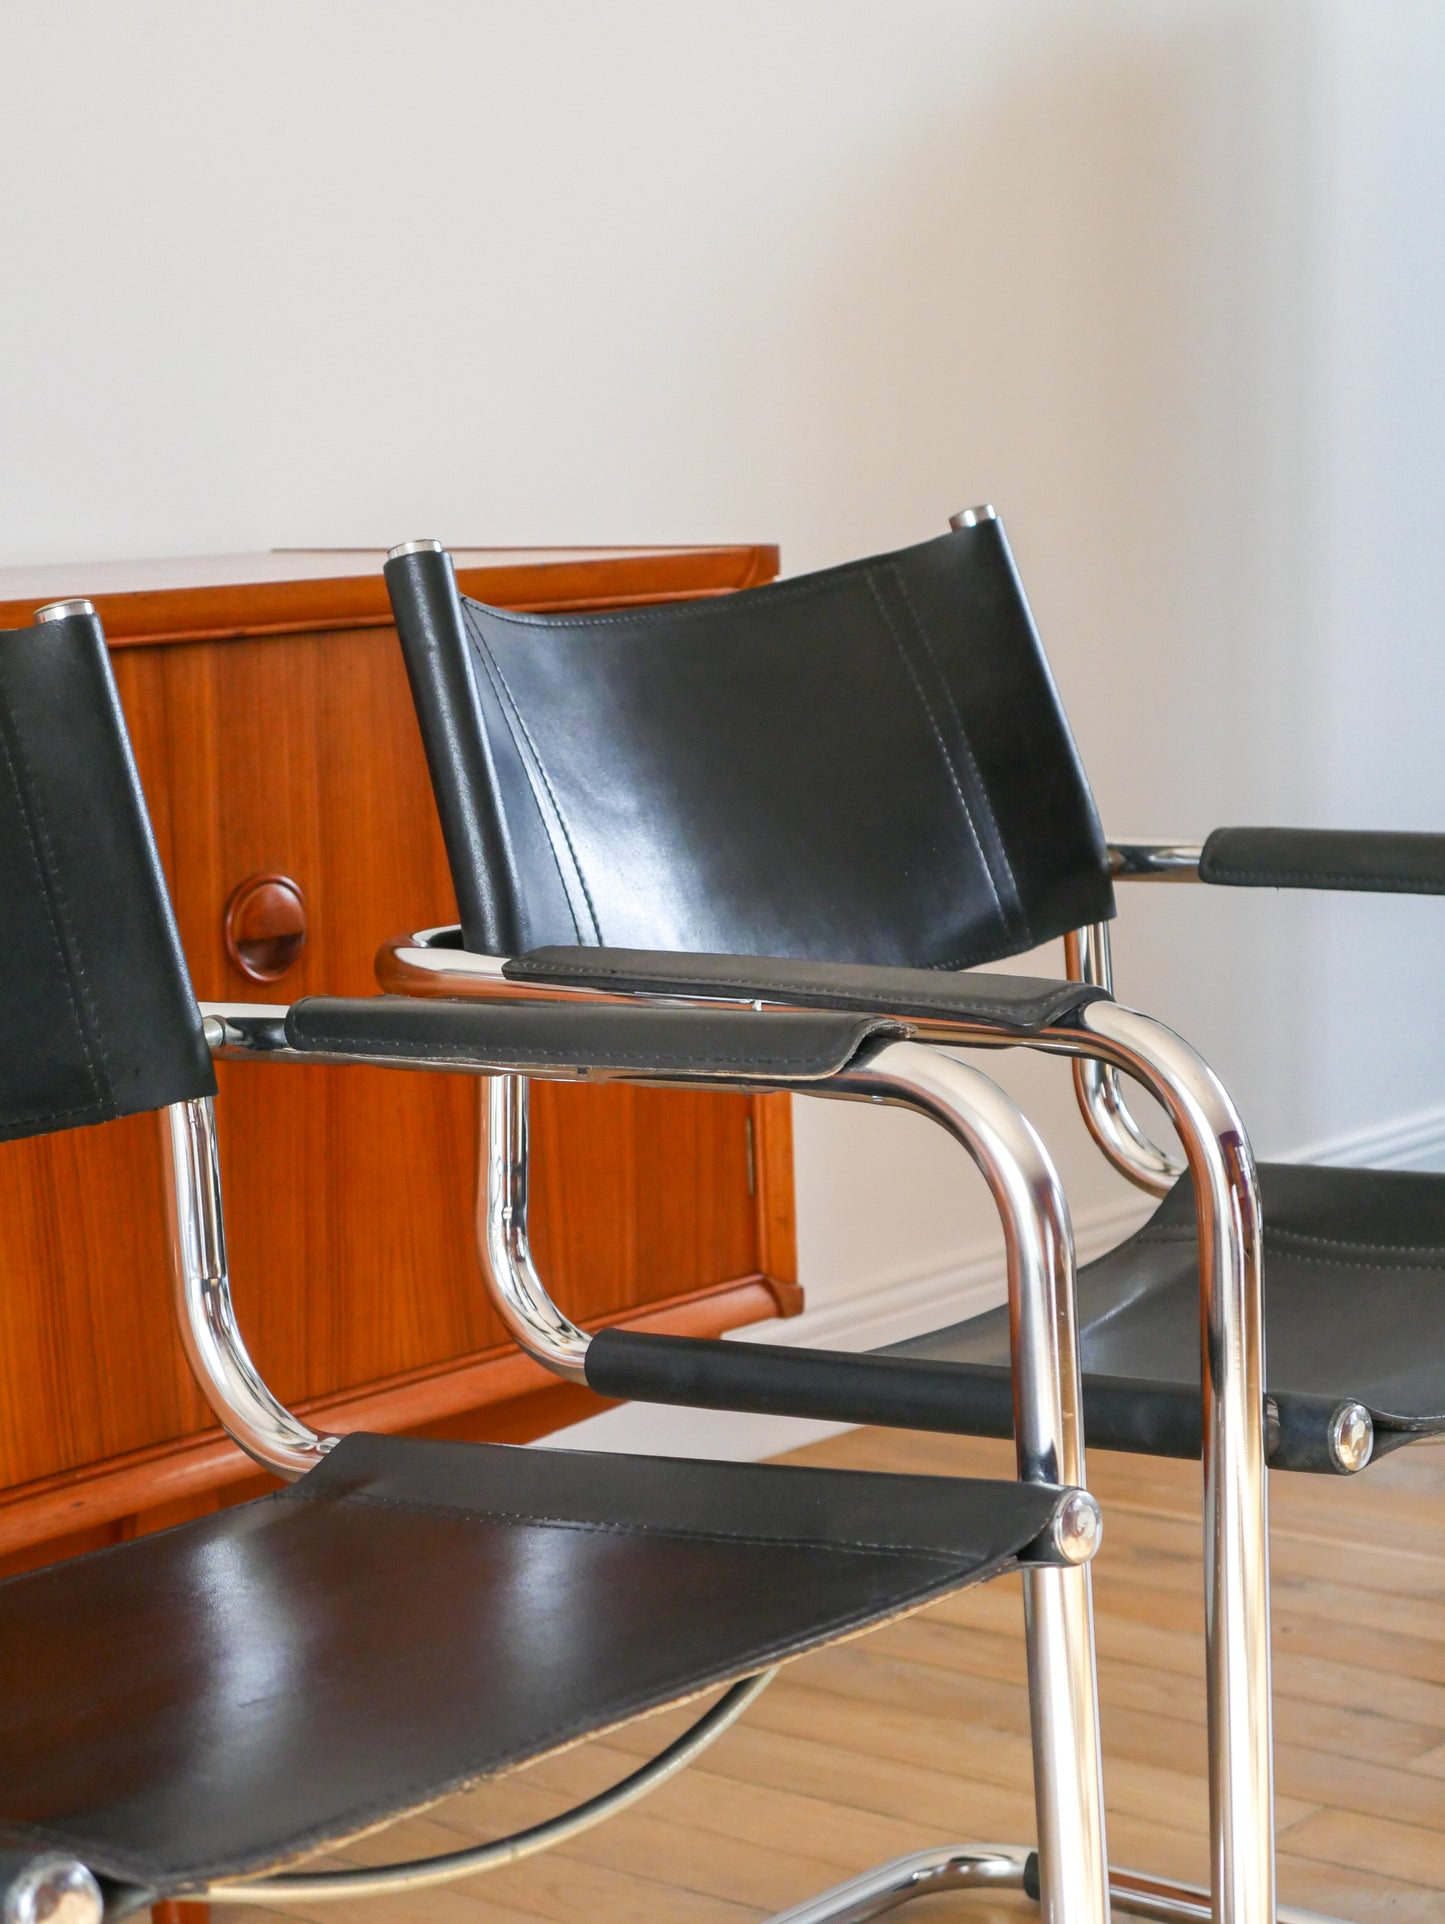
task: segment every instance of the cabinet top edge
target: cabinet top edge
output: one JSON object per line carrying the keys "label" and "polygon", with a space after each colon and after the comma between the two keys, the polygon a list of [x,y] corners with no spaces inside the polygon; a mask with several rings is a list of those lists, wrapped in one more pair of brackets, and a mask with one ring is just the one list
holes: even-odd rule
{"label": "cabinet top edge", "polygon": [[[38,605],[82,594],[95,603],[113,647],[388,625],[391,617],[382,570],[384,548],[282,549],[259,553],[0,569],[0,630],[27,625]],[[572,548],[489,548],[457,546],[452,551],[463,592],[503,607],[552,610],[684,598],[754,586],[776,576],[779,550],[769,543],[662,547]]]}

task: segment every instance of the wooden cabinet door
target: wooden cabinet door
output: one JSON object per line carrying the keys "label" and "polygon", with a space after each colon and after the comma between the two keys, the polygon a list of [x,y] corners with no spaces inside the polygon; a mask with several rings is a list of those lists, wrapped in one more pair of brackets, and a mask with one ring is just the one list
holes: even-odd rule
{"label": "wooden cabinet door", "polygon": [[[395,631],[371,626],[117,648],[113,662],[199,999],[288,1002],[308,993],[374,994],[374,950],[384,937],[456,919],[444,855]],[[485,1297],[472,1234],[481,1084],[472,1077],[222,1063],[218,1104],[232,1274],[246,1340],[278,1395],[330,1425],[521,1437],[600,1406],[547,1378],[510,1346]],[[142,1117],[67,1136],[0,1146],[0,1490],[0,1557],[64,1533],[124,1529],[137,1511],[243,1490],[250,1466],[216,1435],[188,1376],[171,1321],[155,1119]],[[786,1099],[546,1084],[534,1087],[533,1248],[559,1303],[580,1323],[643,1319],[651,1326],[703,1334],[796,1307]],[[225,948],[224,909],[236,885],[256,873],[290,876],[304,895],[309,936],[294,966],[270,986],[247,980]]]}

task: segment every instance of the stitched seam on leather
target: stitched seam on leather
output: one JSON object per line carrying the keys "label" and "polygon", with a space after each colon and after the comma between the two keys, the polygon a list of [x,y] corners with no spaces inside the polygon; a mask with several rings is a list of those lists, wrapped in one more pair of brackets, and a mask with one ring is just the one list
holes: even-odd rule
{"label": "stitched seam on leather", "polygon": [[482,636],[478,633],[476,640],[478,648],[489,670],[499,684],[529,750],[547,794],[569,854],[577,881],[585,900],[597,943],[601,945],[603,938],[595,906],[570,833],[538,748],[502,669]]}
{"label": "stitched seam on leather", "polygon": [[0,1125],[0,1131],[31,1123],[66,1121],[75,1118],[91,1117],[97,1120],[113,1119],[110,1113],[110,1106],[98,1096],[96,1102],[68,1109],[43,1112],[28,1112],[22,1115],[7,1115]]}
{"label": "stitched seam on leather", "polygon": [[[489,617],[519,627],[539,627],[556,633],[575,628],[626,624],[636,619],[660,620],[681,612],[689,615],[715,613],[727,607],[729,596],[725,594],[692,602],[663,605],[653,609],[625,611],[616,614],[593,617],[568,617],[561,622],[545,617],[531,617],[461,597],[464,609],[480,609]],[[947,749],[911,664],[905,654],[904,659],[925,708],[961,804],[1002,922],[1001,939],[954,958],[929,965],[940,970],[964,968],[992,961],[1017,952],[999,896],[995,880],[965,802]],[[534,742],[525,727],[511,691],[477,624],[468,621],[469,632],[484,661],[501,681],[548,791],[592,917],[599,945],[603,942],[593,903],[554,794]],[[873,560],[865,560],[842,570],[832,571],[826,582],[802,581],[797,583],[767,584],[765,591],[773,598],[806,598],[811,595],[823,595],[844,576],[864,575],[876,600],[877,592],[872,580]],[[1019,917],[1030,944],[1033,939],[1028,919],[1019,901]],[[902,648],[885,612],[885,621],[901,654]],[[576,918],[564,880],[563,887],[576,928]],[[1000,848],[1012,880],[1012,871],[999,835]]]}
{"label": "stitched seam on leather", "polygon": [[778,1537],[635,1522],[584,1519],[421,1500],[352,1490],[304,1492],[299,1484],[280,1493],[280,1500],[357,1505],[459,1520],[552,1527],[600,1534],[655,1537],[684,1542],[701,1542],[784,1549],[799,1547],[873,1558],[903,1556],[952,1566],[971,1555],[966,1549],[932,1549],[835,1537]]}
{"label": "stitched seam on leather", "polygon": [[[1428,1270],[1445,1266],[1445,1249],[1437,1249],[1430,1245],[1401,1245],[1396,1261],[1370,1262],[1344,1256],[1330,1257],[1319,1255],[1308,1249],[1301,1252],[1308,1261],[1318,1265],[1383,1272],[1400,1268]],[[1396,1253],[1390,1245],[1357,1244],[1325,1238],[1309,1238],[1298,1232],[1272,1230],[1266,1225],[1265,1236],[1266,1258],[1271,1246],[1290,1241],[1313,1243],[1346,1251],[1353,1250],[1389,1256]],[[1142,1232],[1130,1240],[1137,1244],[1174,1245],[1198,1241],[1193,1228],[1164,1226]],[[1411,1260],[1416,1254],[1433,1260]]]}
{"label": "stitched seam on leather", "polygon": [[[114,1099],[103,1027],[98,1017],[80,943],[70,919],[69,905],[60,865],[57,861],[45,819],[39,788],[25,752],[23,739],[15,729],[14,749],[30,788],[36,828],[45,855],[57,923],[75,974],[78,997],[90,1021],[84,1037],[88,1071],[99,1102],[113,1108]],[[100,1075],[96,1075],[92,1052],[98,1052]]]}
{"label": "stitched seam on leather", "polygon": [[1372,874],[1357,875],[1329,869],[1305,871],[1290,871],[1241,868],[1201,860],[1200,875],[1207,882],[1213,879],[1242,884],[1253,882],[1284,884],[1342,884],[1365,889],[1411,891],[1427,886],[1423,892],[1445,892],[1445,876],[1403,876]]}
{"label": "stitched seam on leather", "polygon": [[[1028,1013],[996,1003],[975,1002],[961,1009],[955,1001],[941,997],[931,1001],[920,995],[907,997],[908,1005],[935,1014],[955,1014],[964,1020],[974,1017],[1004,1026],[1027,1028],[1038,1022],[1047,1022],[1074,1007],[1075,997],[1060,990],[1060,1000],[1047,1000],[1041,1012],[1034,1005]],[[665,978],[655,981],[637,977],[635,971],[611,966],[561,963],[525,973],[545,979],[575,976],[585,980],[604,978],[629,981],[641,980],[648,989],[664,989],[681,978]],[[820,995],[828,993],[813,983],[774,979],[763,985],[755,985],[755,992],[767,995],[777,991]],[[861,991],[839,990],[840,997],[861,997]],[[727,988],[735,985],[702,983],[694,985],[703,988]],[[518,973],[513,979],[526,979],[526,975]],[[1094,995],[1089,1000],[1105,999]]]}
{"label": "stitched seam on leather", "polygon": [[1036,946],[1032,928],[991,800],[953,693],[933,646],[926,626],[908,589],[906,578],[896,562],[889,562],[890,573],[918,637],[943,689],[945,701],[957,732],[958,744],[972,774],[976,800],[987,821],[1013,897],[1013,908],[1028,947]]}
{"label": "stitched seam on leather", "polygon": [[1434,1244],[1403,1244],[1395,1245],[1369,1242],[1350,1238],[1316,1235],[1292,1230],[1271,1228],[1266,1224],[1266,1241],[1283,1241],[1334,1248],[1342,1250],[1357,1250],[1372,1254],[1389,1254],[1399,1252],[1410,1254],[1431,1254],[1445,1258],[1445,1246]]}
{"label": "stitched seam on leather", "polygon": [[1000,920],[1006,925],[1007,919],[996,882],[941,728],[916,669],[905,647],[879,590],[874,573],[870,571],[866,577],[868,587],[896,650],[905,667],[927,719],[973,842]]}
{"label": "stitched seam on leather", "polygon": [[[502,710],[504,723],[512,734],[514,743],[518,750],[532,795],[533,803],[541,820],[544,839],[558,876],[563,896],[574,931],[580,943],[583,938],[571,892],[562,868],[555,841],[543,811],[536,797],[535,788],[527,771],[527,757],[520,753],[522,745],[517,736],[517,729],[522,727],[521,719],[484,637],[475,623],[468,622],[468,633]],[[586,890],[578,869],[576,877],[586,898]],[[566,831],[558,810],[558,821],[565,839]],[[545,785],[546,778],[538,763],[538,767]],[[574,852],[573,856],[574,870],[576,865]],[[594,914],[594,932],[596,932],[596,923]],[[510,708],[512,719],[507,715]],[[529,736],[526,743],[531,746]],[[552,798],[555,811],[555,798]],[[512,717],[516,723],[514,728]],[[571,853],[570,840],[568,846]]]}
{"label": "stitched seam on leather", "polygon": [[[47,922],[65,986],[66,1002],[96,1103],[103,1115],[110,1106],[96,1076],[90,1037],[77,1004],[77,988],[63,942],[63,925],[58,878],[53,872],[53,857],[40,813],[33,774],[28,765],[9,704],[0,693],[0,750],[15,798],[26,848],[38,884]],[[58,1121],[90,1112],[88,1107],[30,1114],[8,1118],[15,1123]],[[35,826],[33,830],[14,760],[17,756],[26,775],[35,809]],[[36,830],[51,864],[49,873],[36,843]]]}

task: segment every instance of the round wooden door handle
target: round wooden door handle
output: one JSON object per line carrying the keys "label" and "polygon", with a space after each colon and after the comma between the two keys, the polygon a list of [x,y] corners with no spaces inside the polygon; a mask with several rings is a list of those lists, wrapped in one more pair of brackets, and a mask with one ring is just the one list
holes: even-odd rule
{"label": "round wooden door handle", "polygon": [[224,939],[229,956],[238,969],[255,981],[269,982],[279,979],[295,964],[305,945],[308,931],[306,901],[299,885],[291,878],[277,874],[258,874],[245,879],[232,891],[224,914]]}

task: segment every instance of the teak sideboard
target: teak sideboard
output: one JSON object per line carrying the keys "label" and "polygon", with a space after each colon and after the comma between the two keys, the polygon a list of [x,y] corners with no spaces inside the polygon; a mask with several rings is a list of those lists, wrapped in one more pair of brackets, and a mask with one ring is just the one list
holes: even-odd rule
{"label": "teak sideboard", "polygon": [[[377,945],[400,932],[455,921],[455,905],[377,552],[350,549],[0,572],[0,628],[23,626],[46,600],[88,595],[102,618],[197,993],[202,1000],[288,1002],[306,993],[373,994]],[[219,1110],[232,1273],[246,1341],[276,1393],[323,1426],[525,1440],[602,1406],[586,1392],[556,1383],[509,1345],[486,1302],[472,1234],[480,1084],[465,1077],[221,1064]],[[265,1487],[250,1463],[215,1429],[189,1378],[171,1320],[156,1120],[144,1117],[0,1148],[0,1573],[162,1526]],[[703,1334],[797,1309],[788,1099],[541,1084],[534,1093],[534,1245],[548,1283],[573,1318]],[[768,546],[687,549],[454,551],[463,592],[512,608],[594,607],[726,592],[772,578],[778,555]]]}

